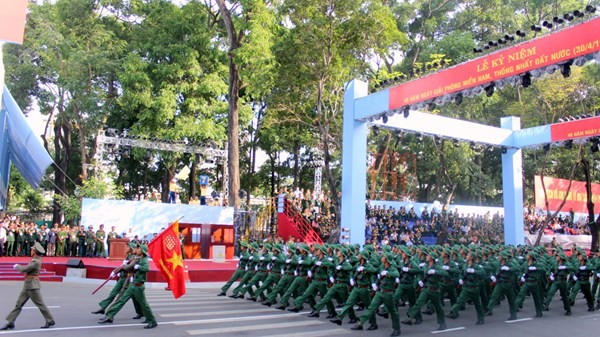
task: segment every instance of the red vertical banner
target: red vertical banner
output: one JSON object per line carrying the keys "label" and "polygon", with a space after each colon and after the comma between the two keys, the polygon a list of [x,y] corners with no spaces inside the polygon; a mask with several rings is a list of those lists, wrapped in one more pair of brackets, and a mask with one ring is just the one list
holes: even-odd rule
{"label": "red vertical banner", "polygon": [[28,0],[2,0],[0,3],[0,41],[21,44],[23,41],[27,10]]}
{"label": "red vertical banner", "polygon": [[150,242],[148,246],[149,254],[163,277],[167,280],[174,297],[177,299],[186,293],[184,273],[184,267],[181,252],[181,244],[179,240],[179,224],[177,220]]}

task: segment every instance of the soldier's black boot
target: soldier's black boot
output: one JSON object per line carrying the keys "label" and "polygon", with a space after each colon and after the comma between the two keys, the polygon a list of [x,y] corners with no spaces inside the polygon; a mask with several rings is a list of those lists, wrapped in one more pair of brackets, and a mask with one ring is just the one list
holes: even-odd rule
{"label": "soldier's black boot", "polygon": [[106,324],[113,323],[113,319],[108,317],[103,317],[105,318],[100,319],[98,323],[101,324]]}
{"label": "soldier's black boot", "polygon": [[390,336],[391,337],[401,336],[400,335],[400,331],[399,329],[395,329]]}
{"label": "soldier's black boot", "polygon": [[493,312],[491,311],[486,311],[485,313],[484,311],[484,316],[492,316],[493,314]]}
{"label": "soldier's black boot", "polygon": [[1,329],[0,327],[0,330],[5,330],[14,329],[15,327],[14,323],[9,323],[5,324]]}
{"label": "soldier's black boot", "polygon": [[414,321],[414,325],[418,325],[422,323],[422,318],[418,318]]}
{"label": "soldier's black boot", "polygon": [[275,309],[284,310],[285,310],[286,306],[281,304],[277,306],[276,305]]}
{"label": "soldier's black boot", "polygon": [[318,311],[313,311],[306,317],[317,317],[317,319],[320,315]]}
{"label": "soldier's black boot", "polygon": [[409,325],[413,325],[414,321],[413,323],[413,319],[409,318],[406,319],[400,322],[403,324]]}
{"label": "soldier's black boot", "polygon": [[293,312],[297,313],[301,311],[304,308],[298,308],[295,307],[287,309],[287,311]]}
{"label": "soldier's black boot", "polygon": [[270,301],[266,300],[267,301],[262,301],[264,302],[260,303],[266,306],[269,306],[269,308],[272,304]]}
{"label": "soldier's black boot", "polygon": [[330,322],[334,323],[340,326],[342,325],[342,321],[343,320],[339,319],[339,317],[337,317],[335,318],[330,320]]}
{"label": "soldier's black boot", "polygon": [[218,294],[216,295],[218,296],[225,296],[226,294],[226,293],[222,291]]}
{"label": "soldier's black boot", "polygon": [[350,324],[354,324],[354,323],[358,322],[358,318],[355,317],[355,318],[350,319],[349,322]]}
{"label": "soldier's black boot", "polygon": [[440,331],[441,331],[446,329],[446,324],[444,323],[442,324],[440,324],[437,330]]}
{"label": "soldier's black boot", "polygon": [[517,319],[516,315],[511,315],[508,319],[508,321],[516,320]]}
{"label": "soldier's black boot", "polygon": [[378,325],[377,324],[374,324],[370,325],[367,329],[367,330],[372,331],[372,330],[376,330],[378,329]]}
{"label": "soldier's black boot", "polygon": [[337,316],[336,313],[331,313],[333,314],[327,314],[329,315],[325,318],[329,319],[333,318]]}
{"label": "soldier's black boot", "polygon": [[448,318],[453,319],[459,318],[457,317],[459,316],[458,313],[455,313],[451,312],[445,316]]}
{"label": "soldier's black boot", "polygon": [[390,315],[386,312],[379,310],[378,310],[376,314],[381,317],[385,318],[386,320],[389,316]]}
{"label": "soldier's black boot", "polygon": [[569,310],[565,312],[566,317],[567,316],[571,316],[571,311]]}
{"label": "soldier's black boot", "polygon": [[136,316],[132,317],[132,319],[136,319],[134,320],[140,319],[145,316],[141,315],[143,314],[137,314]]}
{"label": "soldier's black boot", "polygon": [[55,325],[55,321],[48,321],[50,322],[46,322],[44,326],[40,327],[43,329],[46,329],[50,327]]}
{"label": "soldier's black boot", "polygon": [[145,326],[144,329],[152,329],[156,327],[157,327],[157,323],[155,322],[151,322],[153,323],[147,323],[149,324]]}
{"label": "soldier's black boot", "polygon": [[93,310],[92,314],[105,314],[105,311],[102,309],[98,309],[100,310],[94,311]]}
{"label": "soldier's black boot", "polygon": [[484,320],[482,319],[481,319],[477,321],[476,324],[477,325],[483,325],[484,324]]}
{"label": "soldier's black boot", "polygon": [[535,317],[538,318],[543,317],[543,316],[542,312],[538,312],[540,313],[536,313]]}
{"label": "soldier's black boot", "polygon": [[363,330],[363,326],[362,323],[358,322],[357,324],[352,327],[351,326],[351,330]]}
{"label": "soldier's black boot", "polygon": [[597,301],[596,310],[600,310],[600,301]]}

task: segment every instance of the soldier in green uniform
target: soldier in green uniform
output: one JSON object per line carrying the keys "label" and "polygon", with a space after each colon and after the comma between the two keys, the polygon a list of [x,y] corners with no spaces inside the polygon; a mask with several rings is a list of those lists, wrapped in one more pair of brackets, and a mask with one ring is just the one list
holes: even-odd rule
{"label": "soldier in green uniform", "polygon": [[259,246],[255,243],[253,243],[248,246],[249,255],[248,258],[248,263],[245,265],[244,270],[245,272],[237,287],[233,289],[232,295],[228,296],[231,298],[243,298],[244,296],[239,294],[239,293],[247,283],[251,280],[255,273],[255,268],[259,261],[259,256],[256,252]]}
{"label": "soldier in green uniform", "polygon": [[472,252],[467,255],[467,267],[463,276],[459,281],[459,283],[462,287],[461,292],[455,304],[451,308],[449,315],[447,317],[454,319],[459,316],[458,312],[463,305],[468,301],[473,302],[477,315],[477,320],[476,324],[480,325],[484,324],[484,318],[483,309],[480,298],[480,284],[485,276],[485,271],[481,266],[475,263],[476,257],[476,252]]}
{"label": "soldier in green uniform", "polygon": [[294,278],[291,284],[280,300],[280,305],[275,308],[283,311],[288,305],[289,298],[293,295],[298,297],[305,292],[308,286],[307,277],[308,269],[312,263],[312,259],[308,255],[309,247],[305,244],[300,244],[297,248],[300,254],[291,261],[292,266],[295,267],[294,274]]}
{"label": "soldier in green uniform", "polygon": [[568,257],[564,253],[560,252],[555,257],[557,264],[550,275],[550,280],[552,283],[546,295],[546,298],[544,302],[544,311],[549,311],[549,306],[556,292],[559,291],[563,302],[563,307],[565,311],[565,315],[570,316],[571,314],[571,308],[568,291],[567,290],[567,281],[569,274],[574,270],[567,265]]}
{"label": "soldier in green uniform", "polygon": [[334,265],[329,261],[325,255],[326,249],[324,246],[319,246],[315,251],[315,256],[314,260],[308,257],[303,260],[303,265],[307,268],[312,268],[306,272],[308,276],[311,280],[306,289],[302,294],[294,299],[294,307],[287,310],[289,311],[298,312],[303,309],[303,304],[307,301],[314,312],[316,303],[315,297],[318,293],[322,299],[326,294],[328,289],[327,285],[328,279],[328,269]]}
{"label": "soldier in green uniform", "polygon": [[85,236],[86,256],[87,257],[93,257],[95,249],[94,248],[95,238],[95,234],[93,230],[93,226],[89,225],[91,226],[88,226],[88,231],[86,231]]}
{"label": "soldier in green uniform", "polygon": [[66,226],[63,225],[60,230],[57,234],[57,235],[56,256],[65,256],[66,241],[68,236],[68,233],[66,229]]}
{"label": "soldier in green uniform", "polygon": [[[118,280],[107,298],[106,298],[99,303],[100,309],[91,313],[94,314],[105,314],[107,310],[113,301],[116,303],[125,292],[130,284],[130,277],[133,276],[133,272],[129,272],[126,270],[132,270],[135,264],[139,262],[139,257],[133,251],[138,247],[133,243],[129,243],[126,260],[124,258],[122,265],[111,272],[110,279],[118,276]],[[133,304],[137,315],[132,319],[139,319],[144,316],[142,310],[136,298],[132,297]]]}
{"label": "soldier in green uniform", "polygon": [[515,291],[515,285],[514,280],[515,274],[518,270],[518,266],[510,263],[511,254],[506,251],[500,252],[499,265],[499,269],[496,276],[492,274],[491,279],[496,284],[488,303],[487,309],[484,315],[491,316],[493,308],[503,295],[507,298],[509,306],[510,316],[508,320],[516,320]]}
{"label": "soldier in green uniform", "polygon": [[440,283],[443,277],[447,277],[447,271],[436,264],[437,256],[431,251],[427,256],[427,263],[425,267],[426,275],[423,280],[419,281],[419,286],[421,286],[422,290],[414,306],[409,309],[407,313],[409,318],[401,322],[410,325],[414,323],[413,321],[423,306],[430,302],[434,309],[437,317],[437,322],[439,325],[438,330],[445,330],[446,328],[444,311],[441,304]]}
{"label": "soldier in green uniform", "polygon": [[86,254],[86,234],[85,229],[83,225],[78,226],[77,237],[78,249],[77,256],[80,257],[84,257]]}
{"label": "soldier in green uniform", "polygon": [[542,300],[543,302],[542,293],[545,287],[544,284],[546,276],[543,266],[537,262],[537,254],[531,250],[527,255],[526,259],[527,261],[527,272],[520,278],[523,284],[516,298],[515,302],[516,306],[520,308],[526,296],[530,293],[533,298],[536,312],[536,317],[543,317],[542,311],[543,309]]}
{"label": "soldier in green uniform", "polygon": [[[443,276],[441,279],[440,288],[440,295],[442,299],[443,299],[446,294],[449,299],[452,307],[455,304],[457,299],[457,295],[456,288],[457,288],[458,276],[461,272],[458,263],[450,259],[450,252],[449,248],[444,248],[441,253],[442,257],[442,268],[447,272],[447,276]],[[444,305],[442,300],[442,306]]]}
{"label": "soldier in green uniform", "polygon": [[247,291],[250,296],[248,300],[256,301],[256,299],[253,287],[258,289],[260,286],[260,282],[262,282],[266,279],[268,270],[271,260],[272,255],[269,252],[270,248],[270,244],[266,243],[262,248],[258,256],[258,262],[255,266],[255,274],[239,291],[238,299],[240,296],[242,299]]}
{"label": "soldier in green uniform", "polygon": [[[351,292],[343,307],[336,317],[330,321],[339,325],[341,325],[342,321],[346,314],[348,314],[350,318],[349,323],[353,324],[357,322],[357,318],[354,311],[354,305],[360,302],[367,308],[370,304],[371,300],[370,291],[375,275],[378,273],[378,269],[371,264],[367,262],[369,254],[366,250],[357,254],[358,262],[354,269],[354,274],[350,281],[351,286],[353,287]],[[376,325],[376,319],[374,315],[373,317],[369,319],[370,325]]]}
{"label": "soldier in green uniform", "polygon": [[14,329],[15,325],[14,323],[21,311],[23,307],[30,298],[35,305],[36,305],[46,320],[46,324],[40,328],[48,328],[56,324],[49,310],[46,306],[41,295],[41,286],[39,278],[40,271],[42,264],[42,260],[41,256],[46,252],[39,243],[35,243],[30,250],[30,254],[32,258],[29,264],[25,266],[16,264],[12,267],[20,272],[25,274],[25,282],[14,308],[8,315],[6,318],[7,322],[0,330]]}
{"label": "soldier in green uniform", "polygon": [[105,252],[104,241],[106,237],[106,233],[104,230],[104,226],[105,225],[101,224],[98,231],[96,231],[95,236],[96,241],[95,244],[95,254],[93,254],[97,257],[106,257]]}
{"label": "soldier in green uniform", "polygon": [[283,249],[282,245],[278,243],[272,245],[272,251],[271,255],[270,260],[267,267],[267,276],[260,287],[255,292],[262,303],[267,300],[264,292],[271,288],[278,283],[281,278],[283,269],[286,259],[285,255],[282,253]]}
{"label": "soldier in green uniform", "polygon": [[353,270],[352,265],[347,260],[344,252],[341,247],[336,253],[338,261],[334,268],[331,268],[334,270],[333,275],[330,275],[330,280],[332,285],[327,292],[315,306],[313,311],[307,317],[319,317],[319,313],[322,308],[327,305],[329,315],[328,318],[332,318],[337,316],[333,302],[334,295],[342,303],[346,303],[348,296],[348,289],[350,274]]}
{"label": "soldier in green uniform", "polygon": [[150,270],[147,257],[147,246],[138,244],[135,253],[139,258],[138,263],[128,265],[128,266],[133,265],[133,270],[134,274],[132,283],[127,288],[127,289],[121,298],[113,305],[108,310],[105,317],[100,320],[98,324],[112,323],[115,315],[119,312],[126,302],[131,298],[135,298],[140,305],[143,315],[146,319],[147,324],[143,329],[151,329],[156,327],[157,323],[150,307],[147,302],[145,294],[145,284],[147,277],[147,272]]}
{"label": "soldier in green uniform", "polygon": [[[355,326],[350,329],[355,330],[362,330],[364,322],[368,320],[375,322],[375,315],[378,308],[383,303],[387,311],[391,317],[393,331],[391,336],[400,336],[400,325],[396,302],[394,300],[394,293],[396,284],[396,280],[400,275],[396,268],[390,263],[393,259],[393,255],[388,253],[381,257],[381,268],[378,275],[379,280],[377,284],[372,284],[372,288],[376,292],[369,306],[359,318],[359,322]],[[372,324],[367,330],[374,330],[378,328],[376,323]]]}
{"label": "soldier in green uniform", "polygon": [[284,263],[281,270],[281,277],[276,285],[267,295],[267,300],[262,302],[263,305],[271,306],[271,305],[276,303],[277,295],[283,296],[285,293],[287,288],[291,285],[295,278],[294,274],[296,270],[296,266],[292,264],[292,260],[298,258],[294,256],[293,250],[296,246],[290,245],[287,250],[285,258]]}
{"label": "soldier in green uniform", "polygon": [[68,255],[72,257],[78,256],[77,255],[77,251],[78,237],[77,238],[78,230],[78,226],[73,226],[73,227],[69,229],[69,234]]}
{"label": "soldier in green uniform", "polygon": [[16,231],[13,223],[10,223],[8,230],[7,228],[6,248],[6,255],[9,256],[14,256],[15,254],[15,235]]}
{"label": "soldier in green uniform", "polygon": [[24,225],[22,225],[17,228],[16,233],[16,241],[17,248],[16,246],[17,252],[16,256],[25,256],[26,252],[26,251],[22,250],[24,249],[25,235],[25,230],[23,226]]}
{"label": "soldier in green uniform", "polygon": [[[401,300],[407,300],[410,308],[416,304],[416,277],[422,277],[422,271],[419,266],[411,257],[412,253],[407,247],[401,251],[402,260],[398,267],[400,274],[400,283],[394,295],[395,302],[397,303]],[[420,310],[416,315],[414,324],[420,324],[422,321],[422,316]]]}
{"label": "soldier in green uniform", "polygon": [[571,305],[574,305],[575,298],[580,291],[584,294],[588,307],[588,311],[595,311],[594,300],[591,291],[590,282],[590,278],[593,273],[594,266],[588,263],[587,257],[584,251],[578,251],[577,256],[579,264],[578,268],[576,268],[572,279],[576,282],[571,291],[570,296]]}
{"label": "soldier in green uniform", "polygon": [[236,270],[230,279],[221,289],[221,292],[216,296],[225,296],[228,290],[236,280],[243,278],[244,274],[246,271],[246,267],[249,261],[250,253],[249,255],[248,250],[249,244],[243,241],[240,244],[240,255],[238,264]]}

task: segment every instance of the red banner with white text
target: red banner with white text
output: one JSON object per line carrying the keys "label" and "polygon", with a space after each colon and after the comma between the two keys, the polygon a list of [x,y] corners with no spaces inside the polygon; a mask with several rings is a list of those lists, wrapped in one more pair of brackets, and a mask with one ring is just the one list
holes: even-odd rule
{"label": "red banner with white text", "polygon": [[[548,207],[550,211],[556,211],[562,202],[566,194],[566,201],[564,205],[561,209],[561,212],[568,212],[572,209],[576,213],[587,213],[587,197],[585,183],[580,181],[573,181],[569,190],[569,180],[549,177],[544,177],[544,184],[548,201]],[[546,210],[544,191],[540,175],[534,177],[535,199],[536,208]],[[600,205],[597,204],[600,200],[600,184],[592,183],[592,201],[596,204],[595,211],[596,215],[600,210]],[[568,188],[569,191],[567,195]]]}
{"label": "red banner with white text", "polygon": [[489,83],[489,82],[525,73],[529,71],[558,63],[595,52],[600,51],[600,17],[596,17],[589,20],[525,42],[517,44],[443,70],[396,86],[389,89],[389,110],[398,109],[402,107]]}
{"label": "red banner with white text", "polygon": [[596,117],[592,118],[588,118],[572,121],[554,124],[551,125],[551,141],[560,141],[570,139],[599,136],[600,134],[600,117]]}

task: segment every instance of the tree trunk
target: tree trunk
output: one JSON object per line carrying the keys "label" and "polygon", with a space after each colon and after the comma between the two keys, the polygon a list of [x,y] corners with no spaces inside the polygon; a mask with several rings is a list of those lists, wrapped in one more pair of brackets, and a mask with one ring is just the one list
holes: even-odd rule
{"label": "tree trunk", "polygon": [[228,117],[228,176],[229,182],[228,187],[229,191],[228,200],[228,205],[238,209],[240,202],[238,195],[240,186],[239,167],[239,137],[238,106],[239,92],[241,81],[238,67],[235,61],[235,52],[240,46],[240,42],[238,34],[236,33],[230,10],[225,6],[225,0],[217,0],[217,3],[227,32],[229,43],[228,57],[229,65],[229,83],[228,102],[229,106]]}
{"label": "tree trunk", "polygon": [[594,216],[594,205],[592,197],[592,186],[590,170],[590,164],[587,158],[583,158],[581,162],[585,177],[587,204],[586,202],[588,213],[588,225],[591,233],[592,239],[590,252],[594,252],[598,251],[600,226]]}
{"label": "tree trunk", "polygon": [[299,185],[299,176],[300,168],[299,151],[300,147],[299,142],[295,139],[293,146],[294,163],[293,172],[293,185],[294,189],[298,187]]}
{"label": "tree trunk", "polygon": [[195,195],[197,194],[196,187],[197,172],[198,154],[192,154],[191,165],[190,172],[188,180],[189,180],[189,200],[192,200]]}

